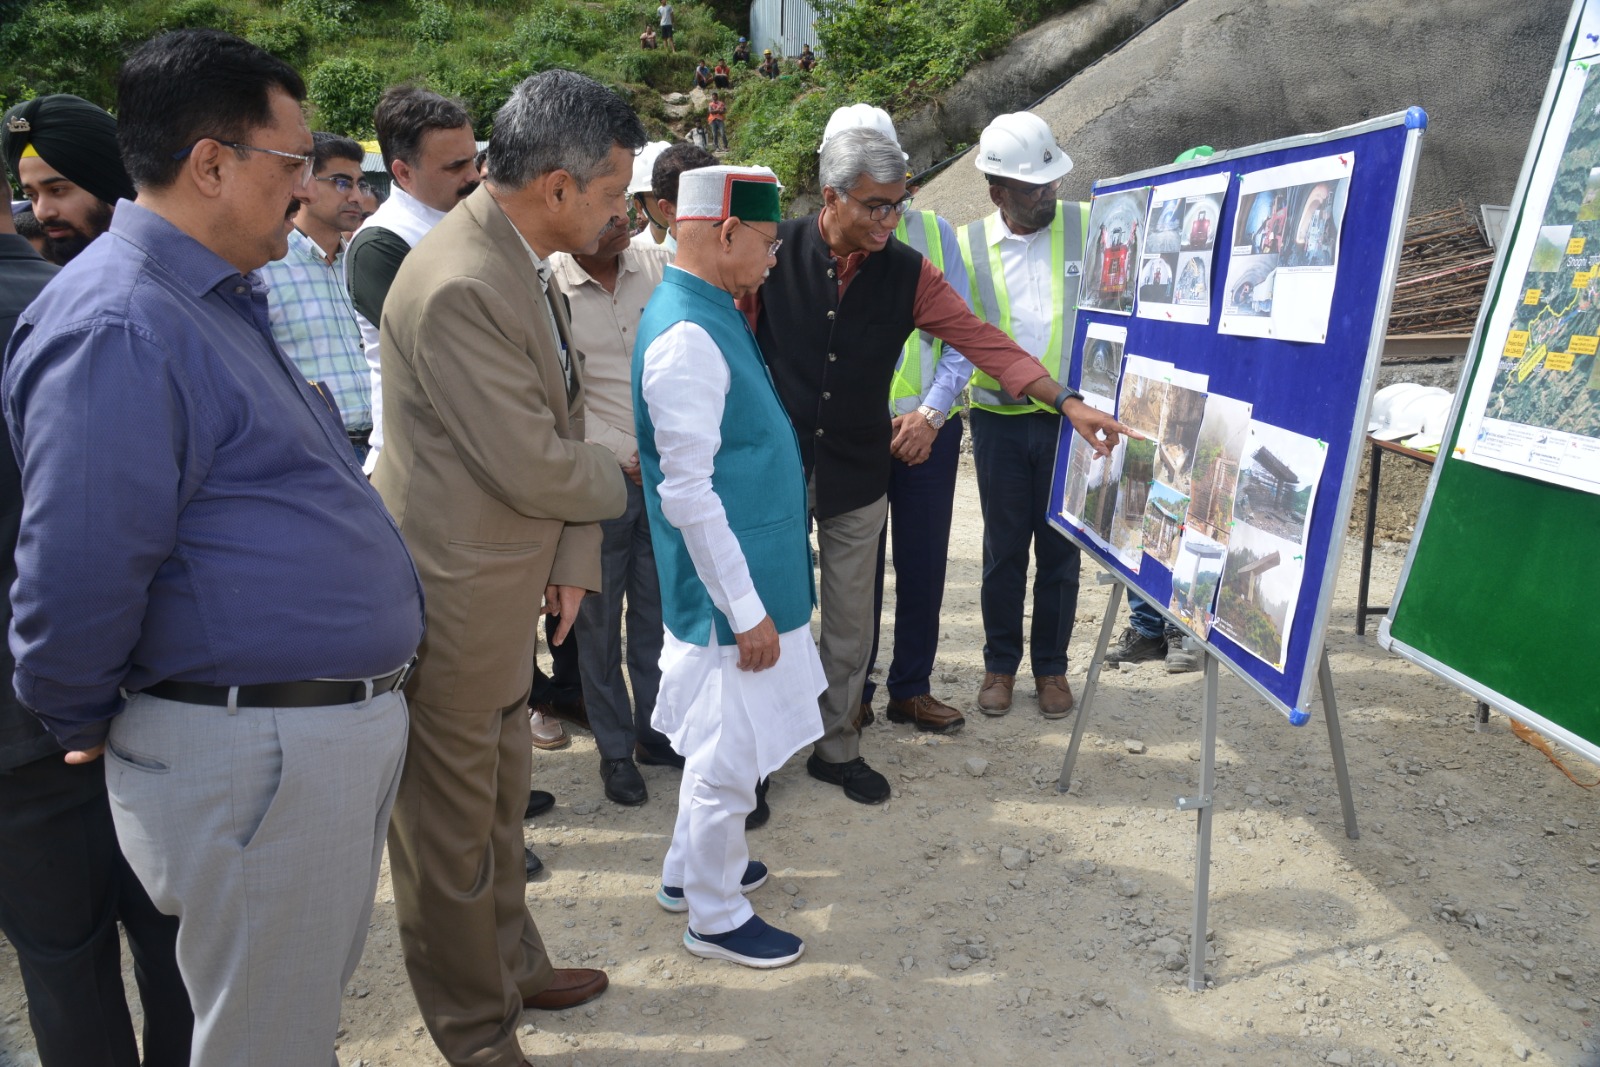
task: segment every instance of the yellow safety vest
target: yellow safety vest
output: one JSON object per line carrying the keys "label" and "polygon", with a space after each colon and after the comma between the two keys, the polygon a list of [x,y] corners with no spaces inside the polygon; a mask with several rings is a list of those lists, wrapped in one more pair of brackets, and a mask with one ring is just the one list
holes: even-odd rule
{"label": "yellow safety vest", "polygon": [[[890,411],[894,417],[914,411],[921,405],[921,398],[931,384],[944,346],[942,341],[923,331],[914,331],[906,341],[891,384]],[[913,210],[901,216],[893,233],[896,238],[920,253],[942,271],[944,267],[942,242],[938,230],[936,212]]]}
{"label": "yellow safety vest", "polygon": [[[1055,310],[1046,351],[1038,357],[1055,380],[1063,382],[1063,356],[1072,349],[1081,266],[1088,235],[1088,203],[1060,202],[1049,230],[1052,268],[1051,303]],[[969,274],[970,302],[976,316],[1014,337],[998,239],[1002,221],[998,211],[957,231],[958,241]],[[1007,392],[995,378],[975,368],[971,383],[972,406],[1003,414],[1019,414],[1051,410],[1046,403],[1020,399]]]}

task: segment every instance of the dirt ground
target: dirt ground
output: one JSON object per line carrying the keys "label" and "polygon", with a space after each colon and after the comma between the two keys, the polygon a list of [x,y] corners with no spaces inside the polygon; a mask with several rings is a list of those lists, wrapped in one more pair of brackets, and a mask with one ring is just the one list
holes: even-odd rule
{"label": "dirt ground", "polygon": [[[1355,540],[1344,555],[1329,643],[1361,834],[1345,837],[1323,716],[1298,729],[1223,671],[1206,991],[1187,990],[1196,818],[1174,810],[1174,797],[1196,790],[1202,675],[1167,675],[1159,662],[1103,675],[1070,796],[1054,789],[1071,725],[1043,721],[1026,683],[1007,718],[970,717],[964,732],[942,739],[883,722],[867,729],[862,751],[895,785],[889,804],[864,808],[806,776],[800,756],[773,779],[773,820],[749,839],[774,876],[751,898],[762,917],[805,936],[808,952],[796,965],[769,973],[690,957],[679,942],[685,923],[652,900],[675,809],[677,771],[644,767],[653,798],[643,808],[621,809],[603,798],[592,739],[581,732],[567,751],[535,754],[535,784],[556,792],[559,806],[525,830],[551,872],[527,897],[558,964],[605,967],[613,983],[604,998],[572,1012],[525,1015],[521,1042],[534,1063],[599,1066],[721,1061],[765,1065],[927,1064],[1241,1065],[1600,1064],[1600,918],[1600,796],[1576,787],[1496,716],[1479,732],[1470,698],[1354,634]],[[442,1062],[423,1029],[403,972],[385,873],[363,962],[346,995],[339,1055],[345,1067],[431,1067]],[[978,594],[981,528],[969,459],[964,461],[934,693],[969,707],[982,674]],[[9,946],[0,945],[0,1067],[34,1065],[23,994]],[[1079,689],[1108,595],[1086,568],[1069,677]],[[1375,560],[1377,600],[1393,589],[1404,546],[1390,543]],[[1597,770],[1572,759],[1580,778]]]}

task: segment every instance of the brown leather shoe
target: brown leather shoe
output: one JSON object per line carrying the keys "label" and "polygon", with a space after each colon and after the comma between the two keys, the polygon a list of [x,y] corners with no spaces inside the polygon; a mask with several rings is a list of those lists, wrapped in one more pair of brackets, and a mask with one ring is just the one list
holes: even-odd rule
{"label": "brown leather shoe", "polygon": [[914,724],[918,732],[951,733],[961,730],[965,723],[964,717],[952,707],[927,694],[922,694],[903,701],[890,700],[887,706],[887,717],[890,722]]}
{"label": "brown leather shoe", "polygon": [[1048,719],[1058,719],[1068,716],[1074,707],[1075,699],[1064,675],[1034,676],[1041,715]]}
{"label": "brown leather shoe", "polygon": [[986,672],[977,699],[978,710],[989,716],[1001,716],[1010,711],[1015,675]]}
{"label": "brown leather shoe", "polygon": [[550,751],[562,749],[570,745],[570,739],[561,722],[550,714],[547,709],[542,707],[530,709],[530,722],[533,746],[538,749]]}
{"label": "brown leather shoe", "polygon": [[574,969],[555,969],[552,984],[541,992],[523,999],[523,1007],[527,1009],[548,1010],[561,1010],[578,1006],[600,995],[608,987],[608,978],[605,972],[596,969],[578,968]]}
{"label": "brown leather shoe", "polygon": [[854,727],[858,733],[865,727],[873,724],[876,720],[876,715],[870,704],[864,701],[859,704],[857,715],[854,720]]}

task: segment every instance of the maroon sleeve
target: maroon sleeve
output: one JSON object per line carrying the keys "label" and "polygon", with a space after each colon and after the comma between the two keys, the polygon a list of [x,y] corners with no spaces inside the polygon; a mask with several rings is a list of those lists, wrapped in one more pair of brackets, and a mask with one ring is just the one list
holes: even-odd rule
{"label": "maroon sleeve", "polygon": [[942,272],[924,257],[913,309],[915,326],[951,345],[977,367],[995,378],[1007,392],[1019,397],[1024,396],[1026,387],[1042,377],[1049,377],[1049,371],[1038,359],[1030,355],[1001,330],[980,320],[949,284]]}

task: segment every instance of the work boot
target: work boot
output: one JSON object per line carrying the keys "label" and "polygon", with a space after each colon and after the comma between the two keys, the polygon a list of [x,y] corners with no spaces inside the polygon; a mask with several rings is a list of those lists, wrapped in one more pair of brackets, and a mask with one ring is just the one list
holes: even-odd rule
{"label": "work boot", "polygon": [[1041,714],[1047,719],[1059,719],[1068,716],[1071,712],[1075,703],[1073,695],[1064,675],[1036,675],[1034,680]]}
{"label": "work boot", "polygon": [[986,672],[977,699],[978,710],[989,716],[1002,716],[1010,710],[1015,679],[1015,675]]}
{"label": "work boot", "polygon": [[1191,647],[1191,642],[1179,632],[1167,633],[1167,652],[1165,657],[1166,671],[1171,674],[1195,672],[1203,667],[1203,657],[1199,650]]}
{"label": "work boot", "polygon": [[1164,635],[1146,636],[1130,625],[1125,628],[1119,636],[1117,641],[1106,653],[1103,663],[1108,666],[1117,667],[1125,663],[1129,664],[1159,659],[1167,652],[1168,644]]}

